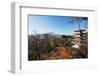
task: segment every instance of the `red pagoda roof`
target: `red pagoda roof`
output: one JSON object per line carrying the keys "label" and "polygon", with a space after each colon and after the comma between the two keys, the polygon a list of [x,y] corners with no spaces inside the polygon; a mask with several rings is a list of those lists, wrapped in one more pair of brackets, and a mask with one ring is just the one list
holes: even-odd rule
{"label": "red pagoda roof", "polygon": [[86,31],[87,30],[83,30],[80,29],[76,30],[74,32]]}

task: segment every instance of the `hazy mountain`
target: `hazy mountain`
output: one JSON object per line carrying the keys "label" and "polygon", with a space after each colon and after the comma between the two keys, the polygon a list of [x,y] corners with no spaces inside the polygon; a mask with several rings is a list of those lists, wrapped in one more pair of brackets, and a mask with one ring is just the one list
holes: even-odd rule
{"label": "hazy mountain", "polygon": [[38,38],[42,39],[46,36],[43,36],[47,34],[49,36],[47,37],[52,37],[61,38],[61,35],[51,32],[49,33],[40,34],[32,35],[28,35],[29,38],[33,36]]}

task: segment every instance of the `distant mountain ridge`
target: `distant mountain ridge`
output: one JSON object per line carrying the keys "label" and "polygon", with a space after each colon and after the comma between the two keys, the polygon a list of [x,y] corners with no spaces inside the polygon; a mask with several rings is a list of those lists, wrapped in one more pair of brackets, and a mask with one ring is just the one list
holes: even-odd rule
{"label": "distant mountain ridge", "polygon": [[28,35],[28,37],[34,36],[39,38],[42,39],[46,36],[43,35],[48,35],[48,37],[52,37],[61,38],[62,35],[61,35],[54,33],[50,32],[50,33],[38,34],[32,35]]}

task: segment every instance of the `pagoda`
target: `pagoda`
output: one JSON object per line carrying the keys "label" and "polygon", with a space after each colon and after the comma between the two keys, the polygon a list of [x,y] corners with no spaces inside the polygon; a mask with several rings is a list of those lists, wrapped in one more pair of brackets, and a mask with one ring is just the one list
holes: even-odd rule
{"label": "pagoda", "polygon": [[85,30],[80,29],[78,30],[73,31],[75,32],[74,37],[74,44],[78,45],[78,46],[86,44],[87,40],[87,31]]}

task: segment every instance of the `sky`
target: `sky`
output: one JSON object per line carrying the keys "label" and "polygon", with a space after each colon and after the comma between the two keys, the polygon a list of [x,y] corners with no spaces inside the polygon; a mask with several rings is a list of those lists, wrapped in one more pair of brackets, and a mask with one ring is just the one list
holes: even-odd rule
{"label": "sky", "polygon": [[[72,19],[83,18],[83,17],[79,17],[65,16],[53,16],[39,15],[29,15],[28,18],[29,19],[28,22],[29,20],[28,25],[29,29],[28,33],[29,35],[37,33],[40,34],[47,33],[51,33],[52,32],[53,33],[63,35],[61,34],[68,35],[72,35],[76,29],[79,29],[79,23],[80,19],[78,22],[78,20],[74,20],[74,23]],[[87,17],[84,17],[85,18],[87,19],[85,20],[81,20],[81,23],[80,22],[81,27],[80,28],[82,29],[86,29],[87,25],[88,25],[88,21]]]}

